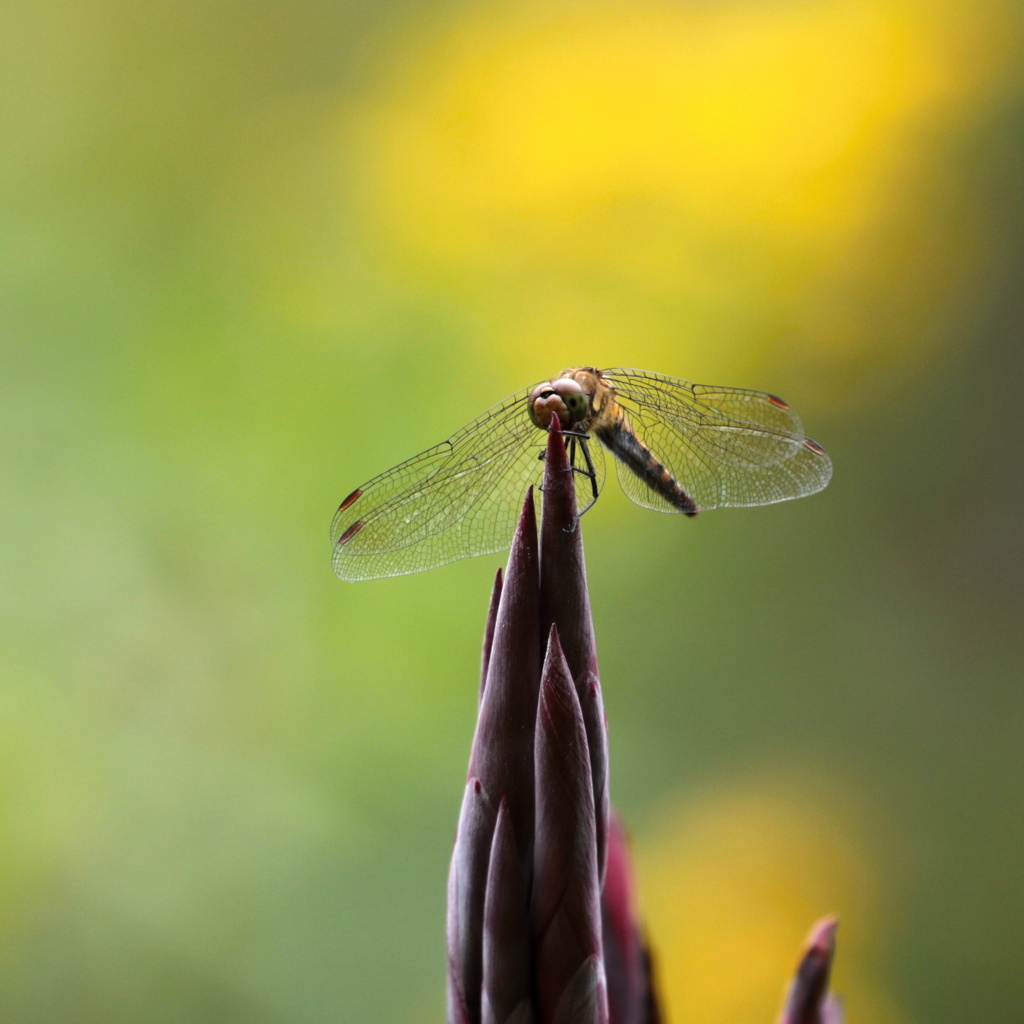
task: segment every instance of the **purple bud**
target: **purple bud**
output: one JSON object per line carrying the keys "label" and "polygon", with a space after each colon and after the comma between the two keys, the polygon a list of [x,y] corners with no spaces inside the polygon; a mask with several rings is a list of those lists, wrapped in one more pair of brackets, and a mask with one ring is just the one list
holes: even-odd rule
{"label": "purple bud", "polygon": [[831,916],[816,922],[809,934],[783,1009],[778,1019],[778,1024],[842,1024],[843,1014],[838,1000],[828,994],[828,983],[835,950],[835,933],[838,926],[838,918]]}
{"label": "purple bud", "polygon": [[553,1017],[549,1018],[553,1024],[597,1024],[597,1022],[607,1022],[607,1003],[603,965],[600,958],[595,955],[587,958],[580,966],[563,991],[555,1008]]}
{"label": "purple bud", "polygon": [[637,919],[631,866],[627,838],[616,816],[611,815],[608,842],[608,863],[602,891],[603,942],[611,1024],[656,1024],[661,1018],[656,1002],[649,954]]}
{"label": "purple bud", "polygon": [[[602,924],[601,890],[607,851],[609,818],[607,737],[576,505],[576,476],[569,466],[562,434],[551,432],[546,453],[542,532],[539,546],[532,494],[527,493],[504,577],[498,573],[492,592],[483,647],[480,703],[449,883],[448,926],[449,1024],[656,1024],[645,954],[628,897],[628,866],[623,843],[610,883],[612,924]],[[609,1019],[603,927],[615,928],[615,947],[607,962],[616,964],[617,993],[638,1012]]]}
{"label": "purple bud", "polygon": [[483,918],[488,866],[497,813],[478,779],[470,778],[467,783],[457,831],[449,877],[447,905],[448,1017],[449,1024],[471,1024],[479,1019],[480,995],[483,969],[482,962]]}
{"label": "purple bud", "polygon": [[[536,765],[536,827],[531,915],[534,936],[537,1005],[540,1024],[564,1020],[600,1024],[608,1021],[602,951],[596,825],[589,753],[582,712],[556,630],[552,625],[546,660],[542,674],[537,724]],[[584,1014],[587,1007],[597,1009],[597,1016]]]}
{"label": "purple bud", "polygon": [[576,685],[588,743],[595,811],[598,867],[599,878],[603,880],[606,867],[609,819],[610,814],[608,784],[608,752],[607,725],[599,680],[596,674],[588,671],[577,681]]}
{"label": "purple bud", "polygon": [[604,873],[609,800],[607,730],[599,682],[595,639],[588,592],[582,539],[581,518],[577,515],[576,474],[569,465],[563,436],[559,431],[558,417],[554,415],[545,458],[540,551],[541,594],[540,599],[541,624],[556,624],[560,640],[583,711],[589,748],[597,819],[599,875]]}
{"label": "purple bud", "polygon": [[564,653],[574,680],[578,682],[585,673],[597,674],[597,655],[587,586],[580,517],[577,513],[576,488],[577,473],[569,466],[563,435],[558,431],[557,416],[549,436],[545,459],[541,532],[541,621],[557,625]]}
{"label": "purple bud", "polygon": [[496,621],[503,583],[503,573],[499,567],[496,574],[486,621],[482,653],[482,665],[480,687],[481,697],[486,684],[487,673],[492,649]]}
{"label": "purple bud", "polygon": [[499,810],[490,857],[484,914],[482,1024],[501,1024],[522,1019],[524,1023],[532,1020],[532,979],[528,906],[528,889],[506,805],[503,801]]}
{"label": "purple bud", "polygon": [[468,773],[480,779],[488,792],[506,801],[522,857],[527,857],[533,840],[533,765],[534,735],[540,667],[536,653],[539,642],[539,584],[535,518],[532,495],[528,492],[513,541],[507,571],[496,610],[486,683],[481,698]]}

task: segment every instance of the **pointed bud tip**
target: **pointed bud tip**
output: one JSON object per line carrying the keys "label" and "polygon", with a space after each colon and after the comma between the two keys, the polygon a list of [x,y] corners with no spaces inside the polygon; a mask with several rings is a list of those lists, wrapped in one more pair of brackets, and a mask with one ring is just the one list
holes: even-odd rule
{"label": "pointed bud tip", "polygon": [[548,646],[552,654],[562,654],[562,647],[556,622],[552,622],[549,628],[548,635]]}
{"label": "pointed bud tip", "polygon": [[811,928],[805,943],[805,949],[806,953],[814,952],[824,956],[831,956],[834,952],[836,932],[839,924],[839,917],[835,915],[829,915],[816,922]]}
{"label": "pointed bud tip", "polygon": [[827,991],[835,949],[835,935],[839,921],[838,916],[830,915],[816,922],[810,929],[782,1010],[778,1019],[778,1024],[841,1024],[842,1017],[841,1006]]}

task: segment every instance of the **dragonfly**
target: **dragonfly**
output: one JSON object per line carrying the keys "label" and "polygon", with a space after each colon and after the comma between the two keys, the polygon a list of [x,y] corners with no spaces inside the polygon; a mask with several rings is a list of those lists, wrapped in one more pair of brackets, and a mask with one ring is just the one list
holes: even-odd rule
{"label": "dragonfly", "polygon": [[350,493],[339,505],[331,526],[334,573],[344,580],[362,580],[420,572],[469,556],[492,553],[508,547],[527,487],[540,487],[548,431],[556,418],[566,437],[580,507],[585,513],[601,493],[605,478],[604,449],[613,454],[620,487],[633,502],[648,509],[691,517],[717,507],[759,506],[807,496],[823,489],[831,479],[832,463],[823,446],[805,436],[799,417],[785,401],[767,392],[703,385],[641,369],[576,367],[506,398],[439,444],[377,476]]}

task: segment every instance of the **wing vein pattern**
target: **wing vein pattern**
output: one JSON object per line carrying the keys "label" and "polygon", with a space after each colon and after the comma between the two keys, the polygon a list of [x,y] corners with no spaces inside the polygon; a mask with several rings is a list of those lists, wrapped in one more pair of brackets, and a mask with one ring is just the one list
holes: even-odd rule
{"label": "wing vein pattern", "polygon": [[[530,422],[526,401],[530,389],[523,389],[493,407],[439,444],[376,477],[361,487],[359,497],[335,515],[331,528],[334,571],[343,579],[364,579],[418,572],[467,556],[494,552],[508,546],[520,505],[528,486],[540,483],[545,435]],[[337,542],[349,531],[354,531],[342,545]]]}
{"label": "wing vein pattern", "polygon": [[[831,460],[807,447],[800,418],[787,404],[767,393],[736,388],[703,385],[642,370],[619,368],[601,371],[614,387],[630,428],[703,509],[770,504],[811,494],[825,487],[831,476]],[[651,490],[621,463],[616,464],[622,490],[636,503],[662,512],[680,511]]]}

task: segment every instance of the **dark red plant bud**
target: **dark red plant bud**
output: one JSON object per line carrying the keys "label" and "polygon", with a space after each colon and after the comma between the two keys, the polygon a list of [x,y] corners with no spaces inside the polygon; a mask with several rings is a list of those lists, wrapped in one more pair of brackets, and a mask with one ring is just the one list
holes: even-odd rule
{"label": "dark red plant bud", "polygon": [[536,765],[536,828],[531,916],[533,930],[538,1019],[541,1024],[565,1021],[585,1021],[603,1024],[608,1020],[602,948],[596,822],[587,738],[580,704],[559,641],[557,629],[552,624],[546,660],[542,674],[537,724]]}
{"label": "dark red plant bud", "polygon": [[651,970],[651,960],[637,917],[628,842],[617,816],[613,814],[610,820],[607,867],[602,893],[603,942],[611,1024],[658,1024],[661,1018],[657,1005]]}
{"label": "dark red plant bud", "polygon": [[563,436],[559,431],[558,417],[554,416],[545,459],[540,550],[541,593],[540,598],[541,623],[557,625],[559,637],[580,702],[586,729],[594,790],[599,873],[603,877],[605,865],[609,807],[607,727],[600,690],[595,639],[588,592],[582,538],[581,520],[577,514],[576,489],[577,475],[568,464]]}
{"label": "dark red plant bud", "polygon": [[[498,573],[492,592],[483,647],[480,705],[450,876],[448,922],[449,1024],[606,1024],[608,1020],[600,897],[607,838],[607,741],[575,499],[575,482],[560,433],[550,434],[546,459],[543,508],[543,540],[539,546],[532,494],[527,493],[504,577]],[[560,640],[560,627],[572,636],[573,662],[567,662]]]}
{"label": "dark red plant bud", "polygon": [[828,994],[828,983],[835,950],[835,935],[839,919],[831,915],[815,923],[810,932],[782,1011],[778,1019],[778,1024],[842,1024],[843,1015],[841,1005],[836,998]]}
{"label": "dark red plant bud", "polygon": [[532,492],[528,492],[513,540],[508,565],[496,610],[486,680],[479,707],[477,727],[472,746],[468,774],[479,779],[488,793],[506,801],[522,857],[527,859],[533,840],[533,782],[534,734],[540,673],[539,648],[539,569]]}
{"label": "dark red plant bud", "polygon": [[482,662],[480,688],[481,696],[485,687],[493,640],[497,615],[503,584],[503,573],[499,567],[496,574],[486,621],[482,653]]}
{"label": "dark red plant bud", "polygon": [[482,1024],[529,1024],[533,1019],[533,996],[528,889],[506,805],[503,801],[499,809],[490,856],[484,913],[483,948],[483,994],[481,1010]]}
{"label": "dark red plant bud", "polygon": [[471,777],[467,783],[457,831],[449,877],[447,905],[447,940],[449,1024],[473,1024],[480,1019],[480,998],[483,968],[483,918],[488,864],[497,814],[496,808],[488,798],[479,780]]}
{"label": "dark red plant bud", "polygon": [[564,653],[574,680],[578,681],[585,673],[597,674],[597,655],[587,585],[581,526],[582,521],[577,514],[576,487],[577,474],[568,463],[563,435],[559,432],[558,419],[554,416],[554,425],[549,436],[545,461],[540,550],[542,588],[541,599],[541,620],[557,625]]}

